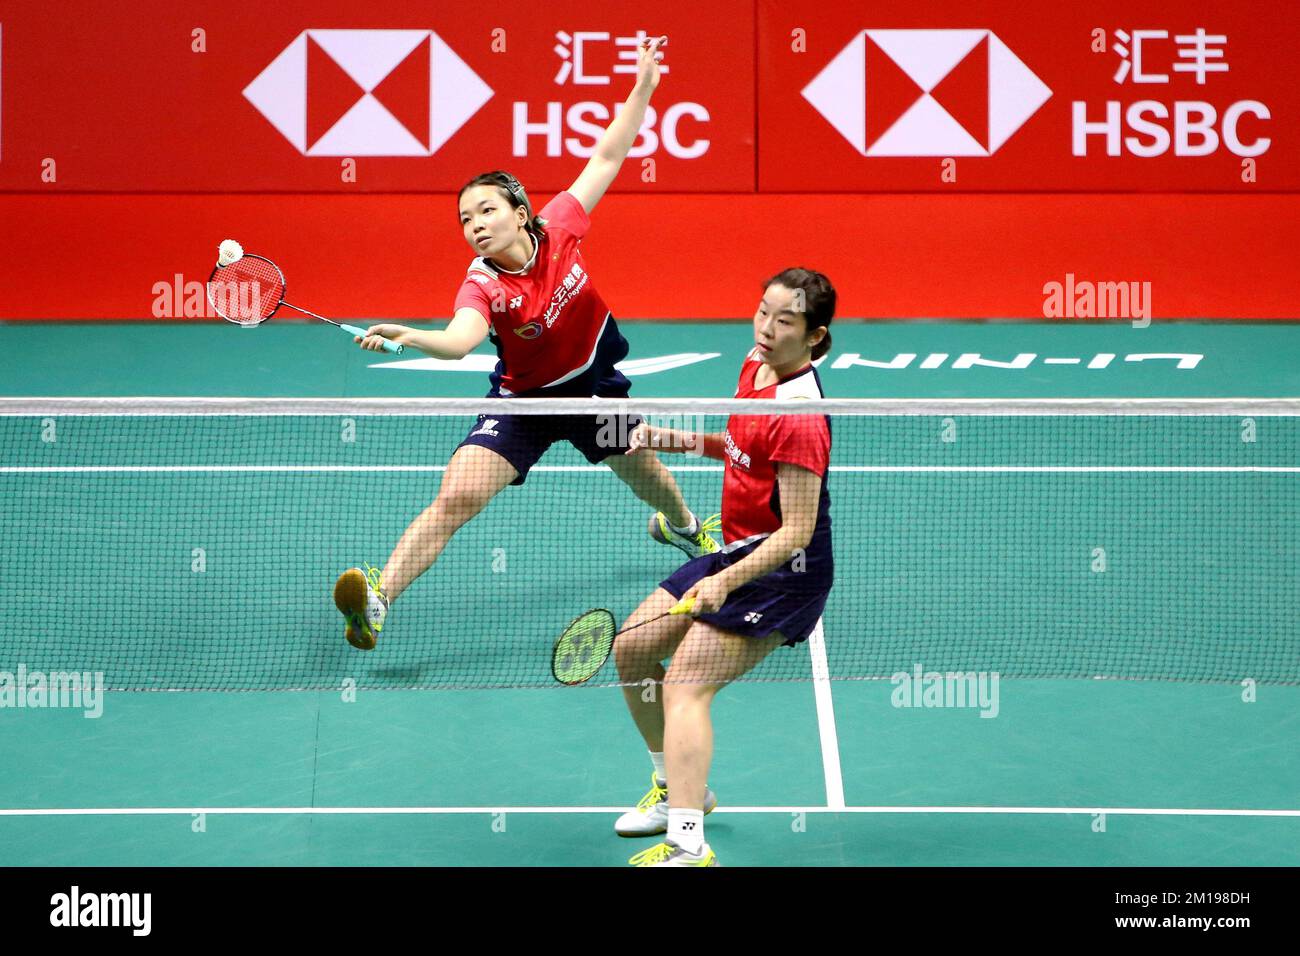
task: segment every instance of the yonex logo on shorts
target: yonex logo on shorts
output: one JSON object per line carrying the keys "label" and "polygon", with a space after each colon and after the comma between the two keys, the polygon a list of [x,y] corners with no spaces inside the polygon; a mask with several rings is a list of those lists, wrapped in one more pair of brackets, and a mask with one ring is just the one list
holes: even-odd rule
{"label": "yonex logo on shorts", "polygon": [[763,615],[761,612],[754,612],[750,611],[744,616],[743,620],[748,623],[758,623]]}
{"label": "yonex logo on shorts", "polygon": [[471,434],[478,435],[485,435],[493,437],[499,437],[499,433],[495,430],[497,425],[499,424],[499,420],[489,419],[485,419],[477,430]]}

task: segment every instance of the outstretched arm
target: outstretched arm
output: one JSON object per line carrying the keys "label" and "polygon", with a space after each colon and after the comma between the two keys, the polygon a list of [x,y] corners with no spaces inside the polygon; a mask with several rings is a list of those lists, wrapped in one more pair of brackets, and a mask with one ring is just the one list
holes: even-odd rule
{"label": "outstretched arm", "polygon": [[644,39],[640,48],[637,78],[635,85],[622,110],[612,121],[596,145],[595,152],[582,172],[568,190],[582,205],[589,215],[615,179],[642,125],[650,98],[658,84],[660,75],[658,64],[664,55],[659,50],[667,43],[667,36]]}
{"label": "outstretched arm", "polygon": [[366,339],[353,337],[363,348],[377,351],[382,350],[385,338],[404,346],[416,348],[435,358],[444,359],[461,359],[476,347],[487,337],[489,325],[486,319],[477,309],[463,307],[458,309],[444,330],[419,330],[396,324],[384,324],[369,326]]}
{"label": "outstretched arm", "polygon": [[642,422],[633,431],[629,437],[629,447],[625,454],[634,455],[647,448],[656,451],[691,454],[723,460],[727,458],[724,446],[724,437],[722,433],[695,433],[657,426]]}

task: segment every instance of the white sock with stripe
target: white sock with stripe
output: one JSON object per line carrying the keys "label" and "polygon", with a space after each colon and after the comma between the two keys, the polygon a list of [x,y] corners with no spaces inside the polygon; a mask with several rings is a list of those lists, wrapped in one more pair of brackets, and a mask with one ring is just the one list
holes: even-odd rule
{"label": "white sock with stripe", "polygon": [[698,517],[691,513],[691,519],[689,524],[685,527],[678,527],[670,522],[668,522],[669,526],[672,530],[680,535],[687,536],[692,536],[698,533],[700,525]]}
{"label": "white sock with stripe", "polygon": [[665,758],[664,753],[658,752],[650,751],[650,757],[654,766],[657,781],[662,785],[666,786],[667,780]]}
{"label": "white sock with stripe", "polygon": [[704,812],[699,809],[678,809],[670,806],[667,833],[668,840],[695,856],[701,852],[704,841]]}

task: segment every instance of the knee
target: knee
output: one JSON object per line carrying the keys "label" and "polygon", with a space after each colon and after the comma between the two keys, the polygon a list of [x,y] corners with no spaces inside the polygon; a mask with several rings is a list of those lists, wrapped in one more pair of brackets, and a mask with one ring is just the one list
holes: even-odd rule
{"label": "knee", "polygon": [[475,516],[484,508],[488,500],[479,493],[469,489],[454,489],[441,492],[435,501],[433,507],[441,522],[458,528]]}
{"label": "knee", "polygon": [[614,651],[617,669],[622,680],[633,680],[645,677],[654,666],[659,663],[645,641],[638,641],[635,636],[629,636],[616,641]]}
{"label": "knee", "polygon": [[683,678],[675,667],[666,676],[664,684],[664,705],[666,713],[684,713],[697,710],[702,707],[707,709],[710,705],[717,688],[713,685]]}

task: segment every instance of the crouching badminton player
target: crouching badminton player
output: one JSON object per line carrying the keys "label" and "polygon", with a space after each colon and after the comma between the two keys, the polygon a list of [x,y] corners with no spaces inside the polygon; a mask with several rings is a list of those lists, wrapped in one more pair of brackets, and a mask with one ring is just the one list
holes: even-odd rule
{"label": "crouching badminton player", "polygon": [[[613,181],[636,138],[659,78],[664,36],[641,42],[636,83],[623,108],[602,135],[590,160],[575,182],[535,214],[522,184],[512,175],[499,171],[478,175],[463,187],[458,198],[460,227],[475,256],[456,298],[454,316],[445,330],[423,331],[392,324],[373,325],[359,342],[364,349],[379,350],[389,340],[443,359],[462,358],[490,335],[501,359],[491,377],[490,397],[627,397],[631,383],[616,367],[630,349],[590,276],[579,246],[590,226],[590,215]],[[717,551],[712,520],[701,521],[689,510],[672,475],[653,454],[625,457],[626,444],[609,444],[601,417],[482,415],[450,459],[436,499],[408,527],[381,570],[352,568],[340,575],[334,590],[335,603],[345,620],[345,638],[357,649],[373,650],[392,602],[433,565],[453,535],[510,484],[523,484],[529,471],[554,442],[569,441],[592,463],[604,462],[653,512],[650,536],[693,557]],[[626,418],[612,433],[626,437],[640,419]]]}
{"label": "crouching badminton player", "polygon": [[[642,448],[695,449],[726,462],[722,503],[723,549],[688,561],[640,605],[623,627],[661,615],[683,598],[694,598],[693,618],[668,616],[618,637],[614,651],[627,705],[655,765],[651,788],[636,808],[621,816],[614,827],[621,836],[646,836],[667,832],[667,840],[630,858],[638,866],[717,866],[717,859],[704,837],[704,817],[718,802],[706,785],[712,754],[711,702],[720,689],[748,672],[780,645],[794,645],[807,639],[820,619],[832,585],[833,567],[827,474],[831,441],[829,423],[823,414],[731,415],[723,433],[695,436],[643,424],[634,432],[628,454],[644,453]],[[827,354],[837,293],[824,275],[804,269],[788,269],[767,281],[754,321],[754,347],[741,367],[737,399],[804,399],[824,397],[813,360]],[[647,678],[662,686],[662,695],[642,696]],[[666,672],[662,662],[671,656],[671,666]]]}

